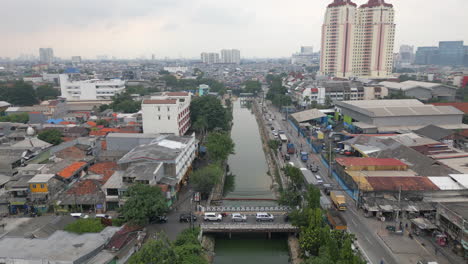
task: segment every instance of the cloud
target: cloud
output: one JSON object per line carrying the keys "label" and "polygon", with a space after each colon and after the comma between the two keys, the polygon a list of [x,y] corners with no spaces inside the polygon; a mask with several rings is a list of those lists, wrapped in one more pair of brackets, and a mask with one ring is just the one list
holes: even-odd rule
{"label": "cloud", "polygon": [[[316,51],[320,48],[321,27],[326,6],[333,0],[290,0],[286,1],[270,0],[102,0],[3,0],[0,12],[0,34],[4,40],[0,46],[0,56],[9,56],[14,57],[24,53],[38,54],[38,47],[52,47],[57,55],[65,58],[76,54],[93,59],[97,53],[120,57],[135,57],[144,54],[148,56],[153,53],[160,57],[198,57],[202,51],[218,51],[224,48],[239,48],[243,57],[283,57],[297,51],[301,45],[313,45]],[[468,0],[385,0],[395,5],[396,15],[396,51],[400,44],[421,45],[437,45],[439,40],[464,40],[468,43],[468,31],[464,30],[468,24],[465,15],[468,5]],[[358,4],[363,4],[367,0],[353,0]]]}

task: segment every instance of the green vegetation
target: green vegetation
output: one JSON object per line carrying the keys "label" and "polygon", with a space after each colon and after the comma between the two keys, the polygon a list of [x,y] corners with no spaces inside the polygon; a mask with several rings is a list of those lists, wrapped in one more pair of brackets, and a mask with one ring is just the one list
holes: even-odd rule
{"label": "green vegetation", "polygon": [[41,85],[36,89],[36,93],[39,100],[47,100],[56,99],[59,95],[60,97],[60,92],[59,90],[54,88],[50,85]]}
{"label": "green vegetation", "polygon": [[221,103],[219,99],[213,96],[203,96],[192,99],[190,107],[191,119],[196,124],[198,125],[193,128],[198,132],[204,131],[205,133],[216,129],[220,129],[226,131],[230,129],[232,119],[232,115],[231,108],[224,108]]}
{"label": "green vegetation", "polygon": [[157,92],[160,90],[154,87],[146,88],[145,87],[141,85],[137,85],[135,86],[126,86],[125,93],[130,94],[146,95]]}
{"label": "green vegetation", "polygon": [[38,136],[39,139],[54,145],[57,145],[61,143],[62,141],[62,132],[56,129],[46,129],[48,130],[44,130],[39,133]]}
{"label": "green vegetation", "polygon": [[64,229],[66,231],[79,234],[88,233],[98,233],[102,231],[105,227],[101,222],[101,218],[90,218],[88,219],[78,219],[78,220],[67,225]]}
{"label": "green vegetation", "polygon": [[271,139],[268,141],[268,145],[275,153],[277,152],[279,147],[281,144],[282,143],[278,140]]}
{"label": "green vegetation", "polygon": [[336,264],[363,264],[365,263],[359,256],[355,255],[351,247],[352,242],[355,236],[349,233],[337,230],[331,230],[325,221],[324,213],[320,208],[320,189],[310,184],[304,198],[305,206],[300,210],[293,211],[290,215],[292,224],[300,228],[299,237],[299,243],[303,257],[305,258],[304,264],[319,264],[323,263]]}
{"label": "green vegetation", "polygon": [[301,196],[302,192],[302,188],[305,184],[304,180],[303,175],[300,169],[293,166],[288,165],[282,169],[287,177],[288,177],[290,182],[288,187],[281,190],[279,200],[279,204],[294,207],[300,205],[302,201],[302,197]]}
{"label": "green vegetation", "polygon": [[100,119],[96,121],[96,125],[100,126],[101,125],[105,127],[109,127],[109,121],[108,121],[104,119]]}
{"label": "green vegetation", "polygon": [[190,178],[195,190],[201,193],[204,197],[208,196],[211,191],[216,184],[220,182],[223,175],[223,169],[219,165],[215,164],[211,164],[195,171]]}
{"label": "green vegetation", "polygon": [[282,85],[282,80],[281,75],[277,76],[269,74],[270,75],[267,75],[266,79],[270,87],[270,88],[265,98],[269,100],[273,103],[272,104],[280,108],[284,106],[287,106],[292,105],[292,101],[290,96],[286,95],[287,91],[287,89],[283,86]]}
{"label": "green vegetation", "polygon": [[31,84],[27,83],[23,81],[17,81],[10,84],[0,84],[0,101],[6,101],[13,105],[22,106],[30,106],[38,103],[38,98],[37,100],[36,92]]}
{"label": "green vegetation", "polygon": [[198,228],[194,229],[187,229],[178,235],[177,239],[172,244],[165,235],[159,234],[159,240],[150,240],[142,246],[142,247],[138,252],[131,256],[127,263],[132,264],[145,264],[149,263],[154,264],[208,264],[208,262],[203,255],[204,253],[203,249],[197,237],[200,231]]}
{"label": "green vegetation", "polygon": [[139,101],[134,101],[133,99],[128,92],[123,92],[125,93],[118,94],[113,97],[112,102],[109,106],[109,108],[111,108],[116,112],[130,113],[134,113],[138,112],[141,108],[141,102]]}
{"label": "green vegetation", "polygon": [[468,84],[466,87],[457,89],[456,92],[456,99],[459,101],[464,102],[468,102]]}
{"label": "green vegetation", "polygon": [[256,95],[257,93],[261,91],[261,87],[262,87],[260,82],[258,81],[251,80],[244,82],[243,86],[244,85],[245,86],[243,90],[244,93],[251,93]]}
{"label": "green vegetation", "polygon": [[128,188],[127,192],[125,193],[128,198],[124,205],[119,209],[120,215],[128,222],[139,225],[144,225],[148,223],[150,218],[151,217],[163,215],[168,212],[168,206],[164,195],[159,187],[142,184],[135,184]]}
{"label": "green vegetation", "polygon": [[174,76],[169,74],[165,74],[158,79],[164,80],[167,86],[172,88],[172,90],[178,91],[182,91],[193,90],[197,89],[200,84],[205,84],[210,86],[210,92],[216,92],[222,95],[226,93],[226,89],[223,83],[213,79],[209,78],[203,78],[203,74],[200,70],[197,73],[198,78],[194,79],[178,79]]}
{"label": "green vegetation", "polygon": [[234,149],[235,145],[230,136],[227,132],[212,132],[207,135],[206,145],[209,157],[216,162],[220,162],[226,160],[230,154],[234,154]]}
{"label": "green vegetation", "polygon": [[23,123],[27,123],[29,120],[29,115],[26,113],[21,113],[17,114],[12,114],[0,117],[0,122],[8,122]]}
{"label": "green vegetation", "polygon": [[406,96],[404,92],[401,89],[396,92],[392,92],[387,95],[384,99],[413,99],[413,97]]}

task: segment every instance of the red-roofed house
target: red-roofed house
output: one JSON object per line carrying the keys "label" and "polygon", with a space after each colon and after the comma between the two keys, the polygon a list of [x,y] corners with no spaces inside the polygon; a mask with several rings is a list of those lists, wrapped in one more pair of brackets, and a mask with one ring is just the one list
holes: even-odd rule
{"label": "red-roofed house", "polygon": [[89,167],[88,172],[100,175],[104,176],[103,177],[101,181],[103,183],[104,183],[111,177],[113,173],[117,170],[118,166],[116,162],[99,162]]}
{"label": "red-roofed house", "polygon": [[66,211],[83,212],[87,212],[91,211],[97,213],[102,213],[106,211],[105,204],[105,195],[101,189],[102,185],[99,180],[88,179],[77,181],[70,189],[69,189],[61,194],[57,199],[57,205],[61,208],[57,211]]}
{"label": "red-roofed house", "polygon": [[58,176],[67,181],[70,181],[75,178],[79,178],[81,176],[86,172],[83,171],[87,168],[88,164],[89,163],[85,162],[79,161],[81,162],[75,162],[65,168],[57,173],[57,177]]}

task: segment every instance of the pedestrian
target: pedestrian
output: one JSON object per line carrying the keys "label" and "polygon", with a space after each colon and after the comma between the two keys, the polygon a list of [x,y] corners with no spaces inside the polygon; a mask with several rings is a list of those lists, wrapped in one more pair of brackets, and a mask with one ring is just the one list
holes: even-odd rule
{"label": "pedestrian", "polygon": [[439,254],[438,253],[438,249],[437,246],[434,247],[435,251],[435,255]]}

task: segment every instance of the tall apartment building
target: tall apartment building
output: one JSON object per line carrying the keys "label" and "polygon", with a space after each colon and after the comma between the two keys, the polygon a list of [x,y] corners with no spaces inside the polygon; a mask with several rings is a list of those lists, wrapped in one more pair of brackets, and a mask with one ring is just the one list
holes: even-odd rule
{"label": "tall apartment building", "polygon": [[61,91],[61,97],[65,98],[69,101],[97,100],[111,100],[113,96],[124,91],[125,89],[125,81],[119,79],[103,80],[96,79],[86,80],[80,80],[76,74],[60,74],[59,76]]}
{"label": "tall apartment building", "polygon": [[40,62],[46,64],[52,64],[54,57],[53,49],[51,48],[40,48],[39,50],[39,54]]}
{"label": "tall apartment building", "polygon": [[142,111],[143,133],[170,133],[179,136],[185,135],[190,126],[190,110],[191,94],[186,92],[165,92],[158,95],[152,96],[148,99],[142,100]]}
{"label": "tall apartment building", "polygon": [[213,64],[220,63],[219,53],[206,52],[202,52],[204,53],[201,53],[201,59],[203,63],[208,64]]}
{"label": "tall apartment building", "polygon": [[393,49],[395,32],[394,15],[393,5],[387,3],[383,0],[370,0],[365,4],[357,8],[357,5],[350,0],[334,0],[334,2],[328,5],[322,30],[322,54],[320,64],[320,72],[323,74],[338,77],[387,77],[392,74],[393,64]]}
{"label": "tall apartment building", "polygon": [[240,51],[236,49],[224,49],[222,50],[221,51],[221,62],[223,63],[240,64]]}

